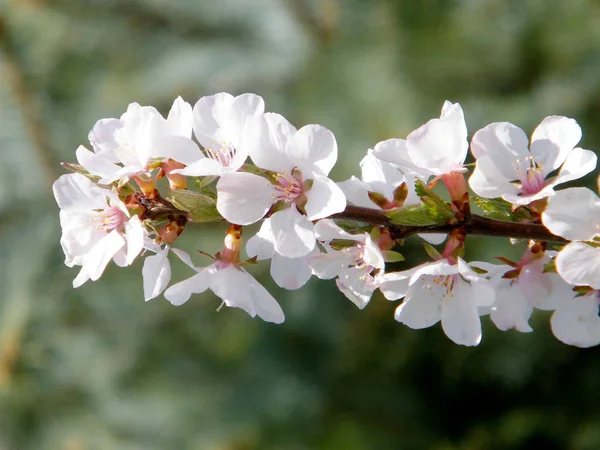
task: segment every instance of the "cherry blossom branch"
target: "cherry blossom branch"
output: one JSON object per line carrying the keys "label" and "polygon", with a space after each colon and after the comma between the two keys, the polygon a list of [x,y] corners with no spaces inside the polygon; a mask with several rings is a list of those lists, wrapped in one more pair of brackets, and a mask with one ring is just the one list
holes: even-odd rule
{"label": "cherry blossom branch", "polygon": [[401,239],[409,237],[415,234],[440,233],[449,233],[456,229],[462,228],[467,234],[492,237],[509,237],[507,238],[542,240],[547,242],[566,243],[570,241],[553,234],[541,224],[521,223],[497,220],[471,214],[464,222],[432,226],[410,226],[393,224],[389,218],[378,210],[350,205],[349,204],[343,212],[333,215],[332,219],[347,219],[377,225],[384,225],[394,232],[397,238]]}

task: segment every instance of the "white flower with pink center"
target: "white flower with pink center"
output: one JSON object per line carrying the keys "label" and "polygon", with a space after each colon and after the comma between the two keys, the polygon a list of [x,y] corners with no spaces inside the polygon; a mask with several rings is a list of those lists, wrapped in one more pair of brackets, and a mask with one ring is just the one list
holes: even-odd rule
{"label": "white flower with pink center", "polygon": [[166,120],[154,107],[131,103],[120,119],[102,119],[96,123],[89,136],[94,153],[81,146],[76,151],[78,162],[92,174],[100,177],[100,184],[109,184],[118,180],[125,182],[132,177],[144,188],[147,182],[147,191],[153,190],[154,186],[150,173],[152,160],[170,158],[185,164],[192,162],[196,158],[197,146],[191,139],[192,127],[192,110],[190,105],[179,97],[175,101]]}
{"label": "white flower with pink center", "polygon": [[257,315],[267,322],[282,323],[285,319],[284,314],[280,306],[264,287],[260,284],[245,270],[240,262],[241,242],[241,227],[231,224],[225,238],[223,250],[215,256],[215,262],[207,267],[196,267],[185,252],[173,250],[182,260],[186,264],[197,272],[193,277],[173,285],[165,291],[164,296],[174,305],[178,306],[188,301],[192,294],[202,293],[209,289],[222,299],[224,306],[241,308],[253,317]]}
{"label": "white flower with pink center", "polygon": [[[331,220],[325,219],[318,222],[315,226],[315,233],[318,240],[323,242],[327,253],[318,253],[311,256],[308,261],[313,273],[321,279],[331,279],[337,277],[336,283],[341,292],[357,306],[362,309],[368,304],[373,292],[378,288],[378,273],[384,269],[385,263],[383,255],[380,249],[368,233],[358,234],[352,234],[343,230]],[[352,245],[343,245],[338,248],[334,248],[332,242],[337,240],[338,244],[345,241]]]}
{"label": "white flower with pink center", "polygon": [[238,172],[225,173],[217,184],[217,209],[227,221],[242,225],[254,224],[272,209],[270,221],[275,251],[285,257],[296,258],[310,253],[315,247],[314,221],[345,210],[346,199],[340,188],[327,176],[337,160],[337,144],[331,131],[319,125],[308,125],[297,131],[285,118],[277,114],[267,113],[249,118],[247,128],[247,145],[252,159],[257,166],[270,172],[267,178],[255,174]]}
{"label": "white flower with pink center", "polygon": [[[477,161],[475,169],[469,180],[470,187],[481,197],[490,198],[500,197],[516,206],[526,205],[534,201],[553,195],[556,185],[577,179],[592,171],[596,166],[597,158],[594,152],[576,147],[581,138],[581,129],[575,120],[559,116],[551,116],[544,119],[532,134],[530,143],[524,131],[510,123],[504,122],[491,124],[480,130],[472,137],[471,150]],[[552,178],[548,176],[560,167],[558,174]]]}
{"label": "white flower with pink center", "polygon": [[264,101],[260,96],[253,94],[244,94],[234,97],[226,92],[201,98],[193,108],[193,127],[195,135],[203,150],[197,149],[194,160],[189,162],[182,161],[189,165],[183,169],[179,169],[172,172],[188,176],[220,176],[225,173],[238,170],[246,161],[248,154],[248,150],[245,144],[246,124],[249,117],[264,113]]}
{"label": "white flower with pink center", "polygon": [[405,299],[395,312],[395,319],[413,329],[427,328],[441,321],[443,330],[448,337],[457,344],[470,346],[479,345],[482,335],[480,315],[486,313],[493,304],[495,299],[494,289],[486,278],[477,274],[464,260],[459,257],[455,264],[446,259],[424,264],[407,271],[383,274],[380,279],[380,290],[388,300]]}
{"label": "white flower with pink center", "polygon": [[60,177],[53,185],[54,196],[61,210],[60,217],[62,232],[61,243],[65,256],[65,264],[70,267],[77,265],[81,266],[80,272],[72,284],[77,287],[89,279],[94,281],[98,279],[111,259],[119,266],[130,265],[143,248],[146,232],[137,216],[130,217],[128,210],[114,192],[97,187],[85,176],[78,174],[68,174]]}
{"label": "white flower with pink center", "polygon": [[406,140],[402,139],[391,139],[378,143],[374,149],[374,155],[381,160],[394,164],[407,174],[411,174],[426,179],[432,176],[439,178],[454,172],[463,173],[465,170],[464,163],[468,150],[467,129],[462,108],[459,104],[446,101],[443,106],[440,117],[432,119],[408,135]]}

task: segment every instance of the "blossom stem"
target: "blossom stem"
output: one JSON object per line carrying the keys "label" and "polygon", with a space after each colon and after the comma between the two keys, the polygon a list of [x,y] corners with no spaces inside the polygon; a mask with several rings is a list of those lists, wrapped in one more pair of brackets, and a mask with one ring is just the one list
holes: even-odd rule
{"label": "blossom stem", "polygon": [[493,237],[503,237],[561,243],[565,243],[569,241],[553,234],[541,224],[522,223],[496,220],[477,215],[470,215],[465,221],[454,224],[449,224],[430,226],[408,226],[392,224],[389,218],[377,210],[350,205],[342,212],[334,215],[330,218],[354,220],[375,225],[384,225],[394,233],[397,239],[407,238],[415,234],[432,233],[449,233],[456,229],[462,228],[466,234]]}

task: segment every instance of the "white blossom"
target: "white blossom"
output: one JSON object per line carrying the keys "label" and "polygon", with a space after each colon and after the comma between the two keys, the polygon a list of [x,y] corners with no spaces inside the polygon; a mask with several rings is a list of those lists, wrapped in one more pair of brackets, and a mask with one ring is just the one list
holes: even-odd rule
{"label": "white blossom", "polygon": [[[477,161],[475,170],[469,180],[470,187],[479,195],[488,198],[500,197],[516,206],[526,204],[553,195],[555,185],[580,178],[595,169],[597,160],[595,153],[576,147],[581,137],[581,129],[575,120],[559,116],[551,116],[544,119],[532,134],[530,144],[523,130],[507,122],[493,123],[480,130],[473,136],[471,150]],[[554,177],[548,176],[560,167],[560,172]]]}

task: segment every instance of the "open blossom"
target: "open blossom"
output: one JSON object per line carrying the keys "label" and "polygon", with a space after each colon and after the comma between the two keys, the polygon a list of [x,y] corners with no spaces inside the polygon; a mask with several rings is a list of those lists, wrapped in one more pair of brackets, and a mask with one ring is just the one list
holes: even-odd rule
{"label": "open blossom", "polygon": [[78,162],[92,174],[101,177],[100,184],[109,184],[115,181],[127,181],[130,177],[135,179],[146,192],[154,189],[149,167],[154,158],[170,158],[185,164],[196,160],[197,146],[191,139],[192,127],[192,113],[191,106],[179,97],[175,101],[166,120],[154,107],[131,103],[120,119],[103,119],[97,122],[90,133],[89,138],[94,150],[94,153],[81,146],[76,151]]}
{"label": "open blossom", "polygon": [[193,108],[193,127],[195,136],[202,147],[202,151],[198,148],[195,159],[185,168],[173,172],[188,176],[220,176],[225,173],[238,170],[247,159],[248,151],[244,143],[247,118],[264,113],[264,101],[260,96],[253,94],[244,94],[234,97],[227,93],[220,93],[210,96],[202,97]]}
{"label": "open blossom", "polygon": [[378,143],[374,149],[374,154],[377,158],[397,165],[404,173],[411,174],[424,178],[435,177],[441,177],[455,172],[464,173],[464,163],[468,150],[467,129],[462,108],[459,104],[446,101],[443,106],[440,118],[432,119],[408,135],[406,140],[400,139],[391,139]]}
{"label": "open blossom", "polygon": [[[530,144],[525,133],[515,125],[505,122],[491,124],[480,130],[473,137],[471,147],[472,152],[477,161],[475,170],[469,180],[470,187],[479,195],[488,198],[500,197],[516,206],[525,205],[553,194],[556,185],[580,178],[596,168],[597,157],[593,152],[576,147],[581,138],[581,129],[575,120],[559,116],[551,116],[544,119],[532,134]],[[548,177],[552,172],[560,168],[556,177]]]}
{"label": "open blossom", "polygon": [[191,295],[201,293],[209,289],[222,299],[225,306],[241,308],[253,317],[257,315],[267,322],[280,323],[284,322],[284,314],[277,301],[240,265],[241,237],[241,227],[237,225],[230,225],[225,240],[223,251],[217,254],[214,263],[207,267],[199,268],[194,266],[189,257],[183,252],[175,252],[186,264],[197,272],[193,277],[178,283],[167,289],[164,294],[165,298],[178,307],[187,301]]}
{"label": "open blossom", "polygon": [[479,275],[462,259],[458,258],[456,264],[445,258],[434,262],[426,263],[403,272],[388,273],[381,276],[380,290],[388,300],[405,299],[395,312],[395,319],[413,329],[427,328],[441,321],[443,330],[448,337],[457,344],[471,346],[478,345],[482,338],[480,311],[485,312],[494,304],[495,294],[490,282]]}
{"label": "open blossom", "polygon": [[[341,292],[357,306],[362,309],[368,304],[373,292],[378,288],[378,273],[384,269],[385,263],[383,255],[377,244],[373,242],[369,233],[355,234],[348,233],[335,224],[332,220],[326,219],[318,222],[315,227],[315,233],[318,240],[323,242],[326,252],[313,255],[308,260],[313,273],[322,279],[331,279],[337,277],[336,283]],[[334,240],[352,242],[352,244],[336,249],[331,245]]]}
{"label": "open blossom", "polygon": [[327,176],[337,160],[337,143],[331,131],[319,125],[308,125],[297,131],[285,118],[277,114],[268,113],[249,118],[248,130],[250,130],[247,143],[252,160],[259,167],[272,172],[271,180],[251,173],[230,172],[224,174],[217,183],[217,209],[228,222],[245,225],[257,222],[274,206],[274,212],[270,217],[276,252],[290,258],[301,257],[311,252],[315,247],[315,240],[313,220],[321,219],[344,210],[347,201],[340,188]]}
{"label": "open blossom", "polygon": [[496,299],[491,309],[490,318],[499,329],[505,331],[513,328],[521,332],[529,332],[533,331],[529,324],[529,320],[534,308],[542,310],[555,310],[566,298],[573,297],[572,287],[563,280],[558,274],[544,271],[546,265],[557,252],[545,252],[540,245],[532,242],[519,261],[501,265],[483,264],[479,263],[480,267],[488,271],[488,275],[496,293]]}
{"label": "open blossom", "polygon": [[547,207],[542,215],[542,222],[551,232],[572,241],[561,250],[556,258],[556,267],[559,274],[571,285],[590,286],[596,289],[600,289],[600,249],[593,245],[589,245],[584,241],[592,241],[600,235],[600,198],[592,190],[585,188],[570,188],[558,192],[549,199]]}
{"label": "open blossom", "polygon": [[70,267],[77,265],[81,266],[81,270],[73,282],[74,287],[78,287],[89,279],[95,281],[101,276],[108,263],[112,260],[119,266],[130,265],[143,248],[146,232],[137,216],[131,217],[126,207],[113,192],[96,186],[87,178],[80,174],[68,174],[60,177],[53,185],[54,196],[60,208],[60,219],[62,231],[61,243],[65,256],[65,264]]}

